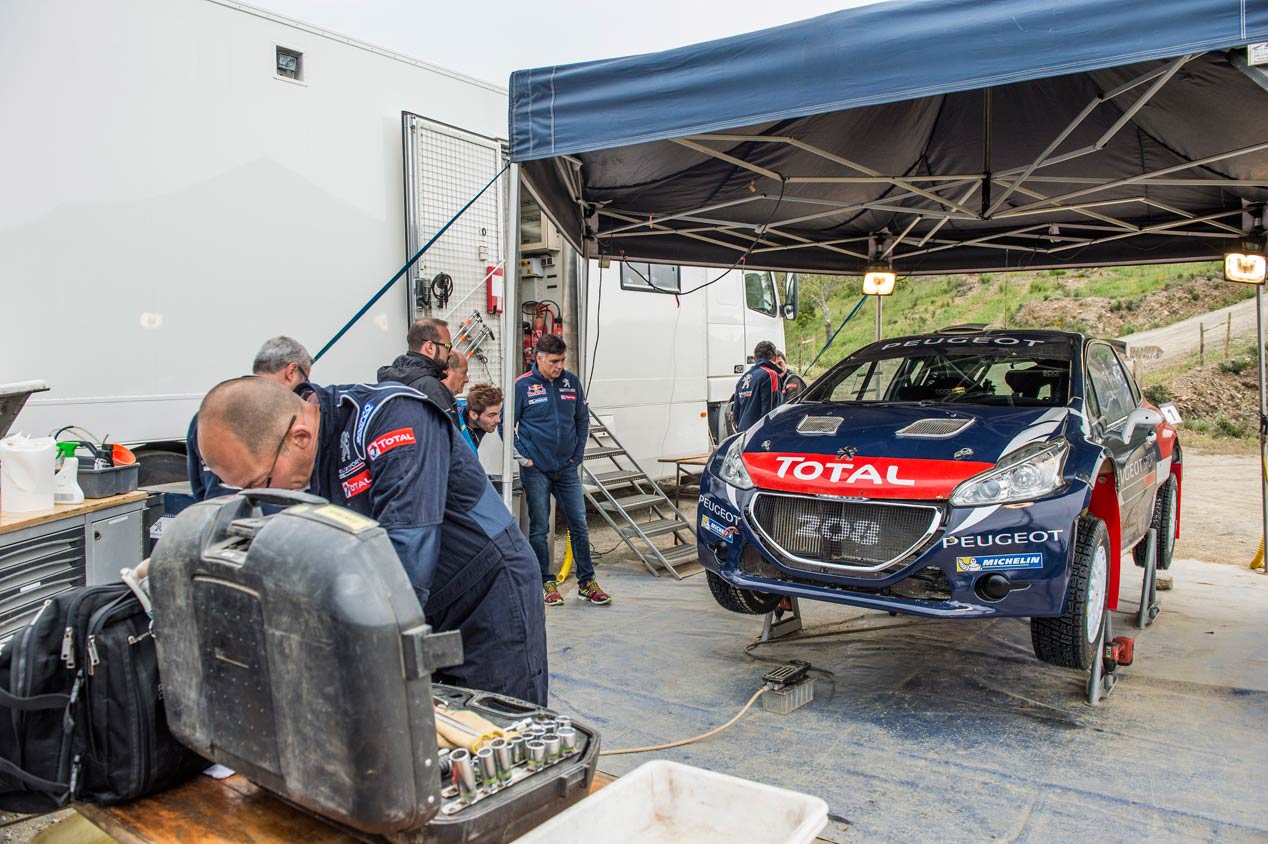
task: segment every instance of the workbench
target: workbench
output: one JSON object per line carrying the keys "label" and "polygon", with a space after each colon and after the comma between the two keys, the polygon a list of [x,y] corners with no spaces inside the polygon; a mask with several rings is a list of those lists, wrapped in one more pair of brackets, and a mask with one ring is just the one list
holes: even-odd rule
{"label": "workbench", "polygon": [[[76,804],[76,810],[119,844],[245,844],[361,844],[362,840],[343,830],[287,804],[237,774],[221,780],[200,776],[180,786],[150,797],[115,806]],[[590,787],[591,794],[611,783],[615,778],[597,771]]]}
{"label": "workbench", "polygon": [[99,499],[87,499],[79,505],[55,505],[52,509],[15,513],[0,513],[0,642],[25,624],[46,600],[56,594],[81,585],[109,582],[118,578],[119,569],[137,565],[143,557],[143,512],[148,494],[142,490]]}
{"label": "workbench", "polygon": [[[658,463],[672,463],[675,467],[675,493],[674,500],[675,508],[679,506],[680,491],[685,481],[694,481],[698,482],[699,478],[712,455],[707,453],[689,456],[662,458],[658,459]],[[692,472],[688,467],[702,467],[702,472]]]}

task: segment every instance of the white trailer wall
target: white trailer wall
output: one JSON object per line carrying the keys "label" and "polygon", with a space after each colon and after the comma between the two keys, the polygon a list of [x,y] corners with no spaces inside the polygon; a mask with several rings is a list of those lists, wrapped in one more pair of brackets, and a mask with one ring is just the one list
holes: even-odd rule
{"label": "white trailer wall", "polygon": [[[289,333],[315,352],[404,261],[401,112],[408,111],[488,136],[505,135],[506,99],[503,89],[226,0],[6,0],[0,7],[0,109],[5,118],[0,147],[5,177],[0,196],[0,382],[45,378],[54,389],[29,404],[14,428],[36,432],[73,421],[120,440],[180,439],[203,391],[218,381],[247,371],[262,339]],[[372,380],[375,368],[403,350],[408,311],[404,283],[390,293],[317,365],[315,380],[326,383]],[[302,83],[275,76],[276,46],[303,52]]]}

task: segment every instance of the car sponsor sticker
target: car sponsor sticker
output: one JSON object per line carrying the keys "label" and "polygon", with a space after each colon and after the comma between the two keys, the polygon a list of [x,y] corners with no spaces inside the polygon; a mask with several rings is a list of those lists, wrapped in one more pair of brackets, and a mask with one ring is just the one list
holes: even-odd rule
{"label": "car sponsor sticker", "polygon": [[1038,553],[1023,553],[1025,554],[963,557],[956,557],[956,567],[958,572],[970,572],[1023,569],[1038,569],[1043,567],[1042,554]]}
{"label": "car sponsor sticker", "polygon": [[1037,542],[1057,541],[1065,532],[1062,528],[1051,530],[1021,530],[992,534],[957,536],[948,536],[943,539],[942,544],[945,549],[955,546],[966,548],[981,548]]}
{"label": "car sponsor sticker", "polygon": [[924,346],[953,345],[976,345],[1017,346],[1022,345],[1028,348],[1040,345],[1045,345],[1046,341],[1038,339],[1007,336],[955,336],[949,337],[922,338],[887,343],[881,347],[881,351],[899,347],[910,348]]}
{"label": "car sponsor sticker", "polygon": [[699,507],[709,511],[719,520],[728,524],[738,524],[740,519],[740,514],[716,502],[711,498],[702,495],[699,499]]}
{"label": "car sponsor sticker", "polygon": [[733,526],[725,526],[708,515],[702,514],[700,521],[701,527],[729,543],[733,542],[735,536],[738,532],[737,528]]}
{"label": "car sponsor sticker", "polygon": [[871,457],[855,455],[849,457],[821,454],[772,452],[768,453],[746,453],[742,457],[754,483],[760,488],[812,494],[825,494],[874,498],[939,499],[948,497],[960,482],[994,465],[977,461]]}
{"label": "car sponsor sticker", "polygon": [[369,471],[365,470],[359,474],[347,480],[342,482],[342,486],[345,498],[350,499],[370,489],[372,485],[372,480]]}
{"label": "car sponsor sticker", "polygon": [[367,454],[371,460],[375,460],[384,454],[400,446],[417,444],[413,428],[402,428],[384,434],[369,443],[367,447]]}

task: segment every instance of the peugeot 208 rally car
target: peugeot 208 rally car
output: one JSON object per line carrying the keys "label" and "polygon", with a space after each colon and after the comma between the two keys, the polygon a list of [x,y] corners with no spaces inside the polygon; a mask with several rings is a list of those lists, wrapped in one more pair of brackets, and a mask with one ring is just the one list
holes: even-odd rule
{"label": "peugeot 208 rally car", "polygon": [[772,411],[754,427],[721,443],[703,474],[697,519],[698,548],[715,599],[728,610],[767,613],[784,595],[936,618],[1030,617],[1035,656],[1059,666],[1089,667],[1106,610],[1117,606],[1120,560],[1132,556],[1143,566],[1148,528],[1158,528],[1158,567],[1168,567],[1178,529],[1181,454],[1174,428],[1142,396],[1114,343],[1056,331],[950,331],[881,341],[842,360],[792,402]]}

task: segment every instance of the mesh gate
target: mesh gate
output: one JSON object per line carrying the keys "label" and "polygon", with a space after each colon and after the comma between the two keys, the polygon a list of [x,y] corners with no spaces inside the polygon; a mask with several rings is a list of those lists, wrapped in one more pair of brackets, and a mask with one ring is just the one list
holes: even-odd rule
{"label": "mesh gate", "polygon": [[[504,185],[498,184],[486,191],[417,262],[410,274],[410,320],[431,316],[448,321],[455,346],[472,312],[477,312],[489,331],[470,360],[469,372],[472,382],[501,383],[500,317],[486,313],[486,278],[491,267],[501,268],[504,246],[502,237]],[[407,257],[411,256],[425,243],[491,180],[504,165],[501,143],[407,113],[403,115]],[[453,290],[442,306],[431,293],[432,281],[442,272],[452,278]],[[514,272],[504,272],[503,279],[514,279]],[[424,301],[431,297],[430,310]]]}

